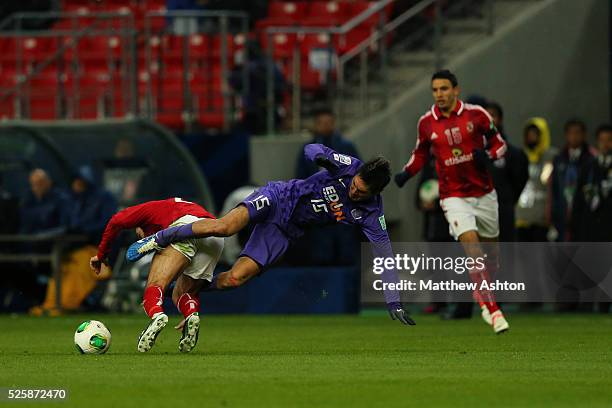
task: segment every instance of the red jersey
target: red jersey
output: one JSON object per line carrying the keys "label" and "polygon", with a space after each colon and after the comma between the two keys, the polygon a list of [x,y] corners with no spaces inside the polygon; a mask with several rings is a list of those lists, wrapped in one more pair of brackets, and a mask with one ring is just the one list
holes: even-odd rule
{"label": "red jersey", "polygon": [[100,243],[98,247],[98,259],[103,260],[108,256],[113,241],[122,230],[140,227],[144,232],[146,237],[168,227],[174,222],[185,215],[191,215],[201,218],[216,218],[199,205],[192,202],[184,201],[178,197],[164,200],[151,201],[138,205],[127,208],[117,213],[111,218],[106,227]]}
{"label": "red jersey", "polygon": [[419,119],[417,127],[418,131],[417,141],[411,157],[403,169],[413,177],[423,166],[430,151],[436,160],[436,167],[439,179],[439,190],[441,199],[448,197],[478,197],[490,192],[493,188],[492,178],[488,171],[484,170],[475,163],[472,152],[478,149],[484,149],[493,161],[502,157],[506,150],[506,144],[494,125],[492,119],[486,110],[480,106],[468,104],[459,100],[448,118],[443,116],[436,104],[424,115]]}

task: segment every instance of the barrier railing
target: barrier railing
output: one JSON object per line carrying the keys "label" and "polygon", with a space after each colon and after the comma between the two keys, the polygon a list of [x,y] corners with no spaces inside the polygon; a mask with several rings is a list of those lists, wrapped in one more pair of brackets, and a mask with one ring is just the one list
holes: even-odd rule
{"label": "barrier railing", "polygon": [[[159,45],[160,37],[166,35],[171,35],[180,40],[180,56],[183,69],[181,93],[182,103],[182,110],[181,115],[188,128],[197,118],[201,112],[200,105],[204,104],[202,99],[196,96],[214,98],[214,90],[205,89],[204,95],[195,95],[192,76],[195,70],[201,70],[208,76],[214,73],[209,65],[192,67],[192,63],[195,59],[190,53],[190,47],[195,35],[201,36],[201,41],[209,41],[209,54],[211,44],[215,41],[214,36],[218,34],[220,43],[219,56],[212,55],[213,67],[216,62],[220,64],[223,123],[224,130],[228,130],[232,121],[236,116],[237,104],[234,100],[236,93],[229,84],[231,69],[234,65],[228,42],[228,35],[237,34],[242,34],[242,41],[246,41],[248,34],[248,15],[242,12],[220,11],[155,11],[146,14],[144,27],[145,51],[145,64],[148,74],[146,78],[146,93],[142,111],[145,117],[152,118],[162,110],[155,102],[152,78],[157,75],[164,62],[162,52],[153,55],[153,48]],[[243,63],[241,70],[243,84],[242,95],[248,94],[249,88],[248,64]],[[155,20],[163,19],[170,23],[165,25],[155,24]],[[245,62],[248,56],[247,48],[243,47]],[[212,72],[205,72],[208,68]]]}
{"label": "barrier railing", "polygon": [[[15,13],[0,24],[0,39],[14,40],[15,85],[0,93],[0,104],[13,97],[14,105],[13,119],[27,119],[38,116],[48,117],[54,119],[98,118],[115,115],[115,110],[122,112],[126,116],[137,115],[137,97],[134,85],[136,67],[135,50],[136,32],[134,26],[134,16],[130,13],[115,13],[105,12],[86,14],[75,12],[30,12],[26,13]],[[108,76],[103,79],[112,85],[117,78],[121,79],[120,95],[115,95],[115,86],[107,86],[104,92],[97,92],[93,97],[82,94],[81,80],[83,76],[84,67],[80,64],[79,53],[83,51],[81,41],[101,36],[108,37],[108,49],[99,52],[106,65],[98,67],[106,70]],[[43,81],[43,75],[50,67],[55,74],[57,83],[53,112],[32,112],[32,101],[39,91],[31,82],[38,80]],[[30,20],[55,20],[62,20],[67,23],[51,30],[25,30],[26,22]],[[54,50],[42,50],[44,57],[40,59],[26,55],[28,44],[46,43],[45,39],[54,44]],[[83,101],[95,99],[95,112],[84,112]],[[2,56],[2,65],[11,68],[10,54]]]}
{"label": "barrier railing", "polygon": [[[355,101],[355,97],[347,93],[348,87],[347,73],[350,71],[358,77],[353,87],[358,89],[357,103],[361,117],[370,113],[371,96],[368,90],[374,72],[383,90],[379,94],[381,108],[387,107],[390,96],[389,81],[387,76],[390,39],[398,29],[412,22],[428,8],[433,8],[433,16],[427,28],[431,33],[432,68],[439,69],[443,66],[442,36],[445,29],[445,20],[454,10],[464,7],[469,8],[471,4],[469,0],[448,2],[446,10],[442,8],[443,2],[439,0],[423,0],[398,14],[390,21],[386,21],[385,8],[392,4],[394,0],[384,0],[375,3],[366,10],[339,27],[270,27],[266,29],[268,52],[267,132],[270,136],[275,134],[274,112],[276,103],[273,88],[273,76],[274,62],[272,48],[272,35],[276,33],[293,34],[299,39],[308,34],[321,34],[331,36],[343,36],[373,16],[379,15],[379,23],[368,37],[340,55],[333,50],[332,41],[329,40],[326,88],[327,104],[334,107],[340,128],[346,125],[344,112],[347,104]],[[293,50],[292,79],[293,87],[291,99],[292,133],[297,134],[302,130],[302,98],[300,86],[301,70],[299,41],[296,41]],[[493,11],[493,0],[485,0],[481,6],[483,11],[483,30],[492,35],[494,26]]]}

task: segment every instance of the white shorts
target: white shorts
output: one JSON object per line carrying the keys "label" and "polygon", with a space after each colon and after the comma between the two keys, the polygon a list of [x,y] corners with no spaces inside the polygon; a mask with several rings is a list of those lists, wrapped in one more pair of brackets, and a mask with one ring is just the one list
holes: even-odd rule
{"label": "white shorts", "polygon": [[450,233],[457,241],[459,236],[468,231],[473,230],[477,232],[479,236],[487,238],[496,238],[499,234],[499,228],[498,207],[497,192],[494,190],[480,197],[449,197],[441,200],[440,205],[449,224]]}
{"label": "white shorts", "polygon": [[[203,279],[211,281],[213,276],[213,272],[221,256],[224,245],[224,239],[220,237],[209,237],[205,238],[193,238],[177,242],[171,244],[171,247],[183,254],[191,263],[184,269],[183,274],[195,279]],[[184,225],[195,222],[201,219],[192,215],[186,215],[173,222],[170,226]]]}

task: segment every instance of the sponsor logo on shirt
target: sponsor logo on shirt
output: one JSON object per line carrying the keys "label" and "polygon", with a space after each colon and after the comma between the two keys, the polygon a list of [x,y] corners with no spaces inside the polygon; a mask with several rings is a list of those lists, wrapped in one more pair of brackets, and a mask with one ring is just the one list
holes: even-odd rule
{"label": "sponsor logo on shirt", "polygon": [[337,222],[341,221],[345,219],[342,209],[344,205],[340,202],[340,198],[335,189],[336,188],[332,186],[328,186],[323,188],[323,194],[325,199],[328,204],[331,211],[334,215]]}
{"label": "sponsor logo on shirt", "polygon": [[472,153],[467,154],[463,154],[462,150],[458,148],[453,148],[451,151],[453,155],[453,157],[449,158],[444,161],[445,166],[452,166],[467,162],[473,160],[473,156]]}
{"label": "sponsor logo on shirt", "polygon": [[314,211],[318,213],[319,212],[323,212],[328,213],[331,211],[334,215],[337,222],[339,222],[345,219],[342,209],[344,205],[340,202],[340,198],[333,186],[328,186],[323,188],[324,199],[312,199],[311,202]]}

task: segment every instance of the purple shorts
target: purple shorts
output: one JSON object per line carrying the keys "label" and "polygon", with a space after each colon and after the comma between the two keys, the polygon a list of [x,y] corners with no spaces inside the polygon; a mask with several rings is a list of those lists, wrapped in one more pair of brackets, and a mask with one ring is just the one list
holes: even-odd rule
{"label": "purple shorts", "polygon": [[257,190],[247,197],[241,204],[247,208],[249,213],[250,221],[256,224],[240,256],[246,256],[252,259],[264,270],[275,262],[285,253],[289,246],[290,240],[284,231],[279,226],[276,221],[277,207],[276,193],[268,188],[264,187]]}

